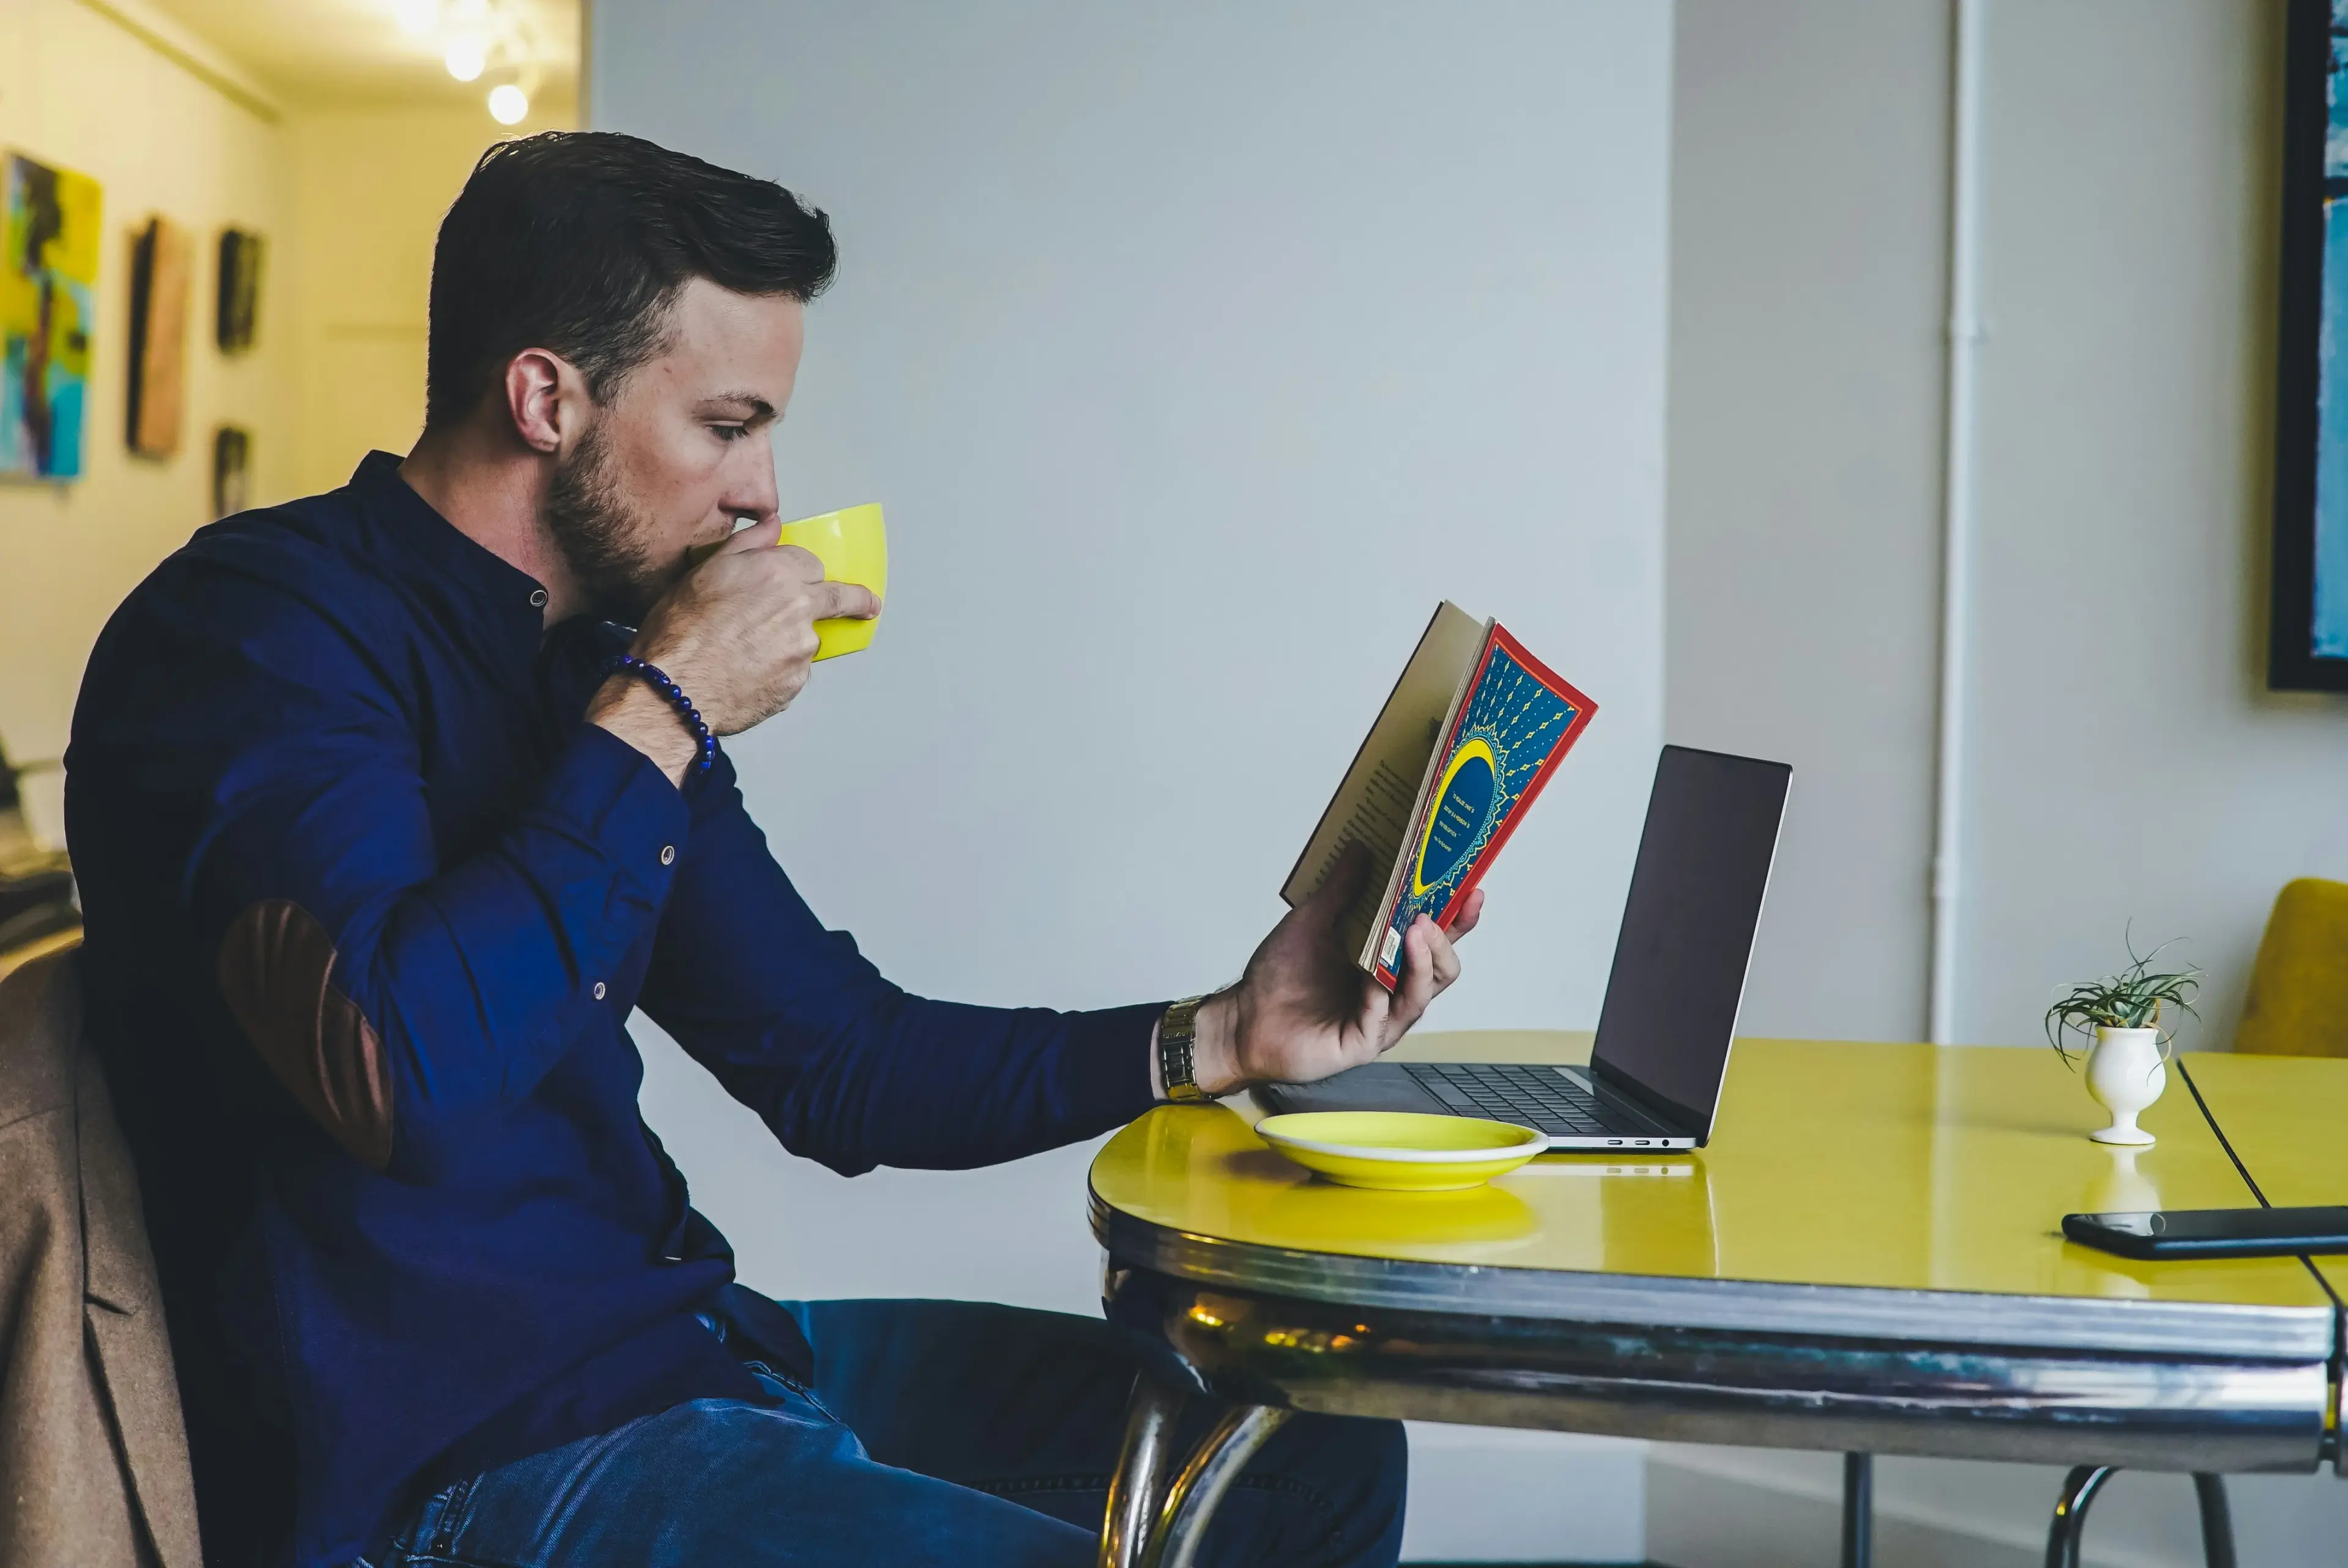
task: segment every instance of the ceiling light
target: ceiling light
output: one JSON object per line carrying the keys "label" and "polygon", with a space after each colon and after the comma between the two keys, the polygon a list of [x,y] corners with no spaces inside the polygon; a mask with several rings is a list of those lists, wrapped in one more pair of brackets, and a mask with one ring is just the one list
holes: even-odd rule
{"label": "ceiling light", "polygon": [[428,34],[437,26],[438,6],[438,0],[393,0],[394,14],[398,26],[404,33],[413,36]]}
{"label": "ceiling light", "polygon": [[460,35],[449,36],[445,46],[444,63],[449,74],[458,82],[470,82],[479,77],[487,66],[487,42],[478,35]]}
{"label": "ceiling light", "polygon": [[488,108],[492,118],[500,125],[512,126],[522,120],[529,112],[529,100],[522,87],[508,82],[493,87],[488,95]]}

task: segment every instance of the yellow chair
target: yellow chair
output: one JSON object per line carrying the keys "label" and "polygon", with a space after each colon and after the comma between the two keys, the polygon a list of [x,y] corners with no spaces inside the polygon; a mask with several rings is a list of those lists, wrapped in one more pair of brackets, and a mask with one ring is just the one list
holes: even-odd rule
{"label": "yellow chair", "polygon": [[2237,1053],[2348,1057],[2348,883],[2302,877],[2286,884],[2277,897],[2258,951],[2243,1013],[2232,1043]]}

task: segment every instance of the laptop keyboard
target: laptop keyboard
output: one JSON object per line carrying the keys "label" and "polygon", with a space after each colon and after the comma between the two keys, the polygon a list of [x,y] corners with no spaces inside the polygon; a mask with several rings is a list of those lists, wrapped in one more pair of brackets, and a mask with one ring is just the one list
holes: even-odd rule
{"label": "laptop keyboard", "polygon": [[1456,1112],[1525,1125],[1552,1136],[1601,1135],[1624,1130],[1607,1125],[1602,1111],[1591,1095],[1551,1067],[1526,1064],[1447,1063],[1402,1063],[1412,1079]]}

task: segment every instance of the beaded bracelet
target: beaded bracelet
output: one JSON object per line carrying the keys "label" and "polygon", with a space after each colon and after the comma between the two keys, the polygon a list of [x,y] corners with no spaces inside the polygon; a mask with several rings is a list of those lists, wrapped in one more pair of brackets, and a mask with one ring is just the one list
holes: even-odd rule
{"label": "beaded bracelet", "polygon": [[717,751],[716,738],[687,696],[665,672],[647,661],[624,652],[610,660],[606,673],[641,675],[675,710],[696,740],[697,758],[691,770],[698,774],[706,774],[714,764]]}

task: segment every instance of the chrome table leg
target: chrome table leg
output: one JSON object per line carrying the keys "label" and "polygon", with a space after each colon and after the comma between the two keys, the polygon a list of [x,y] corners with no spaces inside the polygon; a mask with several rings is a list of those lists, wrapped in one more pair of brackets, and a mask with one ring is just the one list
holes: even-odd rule
{"label": "chrome table leg", "polygon": [[1099,1568],[1138,1568],[1163,1497],[1173,1455],[1174,1431],[1186,1397],[1144,1372],[1138,1375],[1128,1403],[1128,1416],[1116,1475],[1112,1478],[1098,1559]]}
{"label": "chrome table leg", "polygon": [[2223,1476],[2214,1473],[2196,1472],[2193,1477],[2199,1504],[2207,1568],[2236,1568],[2237,1563],[2228,1496]]}
{"label": "chrome table leg", "polygon": [[1841,1568],[1870,1568],[1872,1558],[1872,1455],[1861,1452],[1850,1452],[1844,1455],[1843,1479]]}
{"label": "chrome table leg", "polygon": [[2087,1510],[2096,1493],[2116,1471],[2115,1466],[2079,1466],[2070,1471],[2057,1501],[2049,1532],[2044,1568],[2078,1568],[2081,1536]]}
{"label": "chrome table leg", "polygon": [[1170,1486],[1142,1561],[1143,1568],[1193,1568],[1200,1542],[1223,1495],[1254,1453],[1283,1424],[1292,1412],[1285,1409],[1260,1405],[1230,1408],[1200,1442]]}

